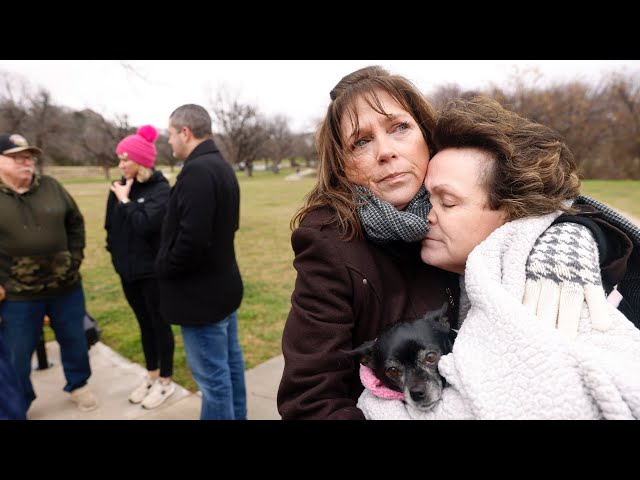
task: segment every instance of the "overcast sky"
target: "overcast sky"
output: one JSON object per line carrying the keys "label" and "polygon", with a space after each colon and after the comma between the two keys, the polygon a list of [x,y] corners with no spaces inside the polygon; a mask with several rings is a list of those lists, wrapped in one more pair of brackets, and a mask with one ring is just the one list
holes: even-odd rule
{"label": "overcast sky", "polygon": [[311,129],[322,116],[329,102],[329,91],[345,75],[356,69],[373,64],[381,65],[410,79],[425,93],[441,84],[456,83],[466,89],[486,87],[493,83],[504,87],[515,72],[527,72],[536,67],[541,75],[541,83],[576,79],[596,83],[604,72],[634,73],[640,71],[640,60],[340,60],[159,60],[139,61],[121,60],[0,60],[0,71],[21,75],[34,87],[43,86],[51,92],[55,103],[75,109],[89,108],[113,119],[115,115],[128,114],[130,125],[139,126],[148,122],[160,129],[166,128],[168,115],[177,107],[186,103],[198,103],[208,108],[217,90],[221,89],[245,102],[253,103],[266,116],[283,115],[292,120],[292,128],[298,131]]}

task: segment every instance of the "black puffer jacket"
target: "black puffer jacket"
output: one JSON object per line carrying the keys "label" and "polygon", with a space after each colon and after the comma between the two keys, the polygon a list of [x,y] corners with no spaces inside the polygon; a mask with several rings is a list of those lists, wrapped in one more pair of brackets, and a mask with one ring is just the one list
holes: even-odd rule
{"label": "black puffer jacket", "polygon": [[161,226],[165,214],[170,193],[169,183],[161,172],[155,171],[148,181],[141,183],[134,180],[129,196],[130,202],[123,204],[119,203],[114,193],[110,192],[107,203],[105,223],[105,228],[107,232],[106,247],[111,254],[112,262],[117,273],[121,276],[123,280],[128,282],[155,277],[154,261],[159,247]]}

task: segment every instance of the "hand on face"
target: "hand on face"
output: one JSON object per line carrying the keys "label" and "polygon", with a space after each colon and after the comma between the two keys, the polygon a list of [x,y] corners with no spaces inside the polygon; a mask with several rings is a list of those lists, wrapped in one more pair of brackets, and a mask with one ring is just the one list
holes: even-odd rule
{"label": "hand on face", "polygon": [[345,172],[348,180],[355,184],[367,187],[379,198],[391,204],[400,210],[404,209],[417,193],[424,180],[430,155],[427,144],[418,125],[409,112],[405,110],[390,96],[383,92],[378,92],[378,97],[384,110],[389,116],[380,114],[370,106],[364,98],[360,98],[356,103],[358,115],[359,131],[353,133],[350,122],[346,118],[342,125],[342,136],[348,139],[346,144],[351,146],[351,157],[346,161]]}
{"label": "hand on face", "polygon": [[116,195],[117,199],[121,202],[128,201],[128,199],[133,181],[133,178],[128,178],[123,186],[119,180],[115,181],[111,184],[110,189]]}
{"label": "hand on face", "polygon": [[463,274],[468,256],[474,248],[490,235],[494,230],[505,223],[504,214],[501,210],[491,210],[488,205],[488,193],[479,180],[484,173],[487,163],[494,161],[487,154],[477,149],[468,148],[456,149],[452,148],[440,151],[432,158],[424,185],[430,193],[432,207],[428,217],[430,228],[426,238],[422,241],[421,258],[426,263],[450,271]]}

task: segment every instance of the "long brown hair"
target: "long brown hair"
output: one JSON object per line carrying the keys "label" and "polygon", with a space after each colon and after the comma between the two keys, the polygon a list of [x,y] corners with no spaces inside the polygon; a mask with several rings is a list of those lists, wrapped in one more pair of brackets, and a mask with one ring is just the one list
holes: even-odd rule
{"label": "long brown hair", "polygon": [[379,66],[369,66],[345,75],[330,92],[331,101],[324,119],[318,127],[315,138],[319,161],[318,175],[316,184],[305,198],[304,205],[300,208],[291,221],[291,229],[297,227],[313,209],[328,206],[335,211],[335,222],[341,230],[342,237],[347,241],[363,237],[362,227],[356,212],[356,204],[353,193],[353,184],[346,179],[345,169],[349,148],[345,143],[341,128],[343,119],[347,117],[355,130],[359,124],[356,104],[359,99],[363,98],[379,113],[385,115],[378,97],[379,92],[385,92],[413,117],[419,126],[432,154],[434,152],[431,139],[431,132],[435,125],[436,115],[435,111],[416,86],[407,79],[398,75],[392,75],[385,69]]}

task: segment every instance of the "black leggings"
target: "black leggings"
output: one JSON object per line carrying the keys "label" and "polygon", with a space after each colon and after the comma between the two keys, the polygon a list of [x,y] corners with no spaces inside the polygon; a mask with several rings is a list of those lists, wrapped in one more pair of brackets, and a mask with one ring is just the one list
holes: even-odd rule
{"label": "black leggings", "polygon": [[146,362],[146,368],[150,371],[160,368],[160,377],[170,377],[173,373],[173,357],[175,344],[172,330],[170,324],[163,319],[159,310],[159,291],[156,279],[145,279],[131,282],[127,282],[121,279],[122,287],[128,302],[136,316],[140,328],[142,344]]}

